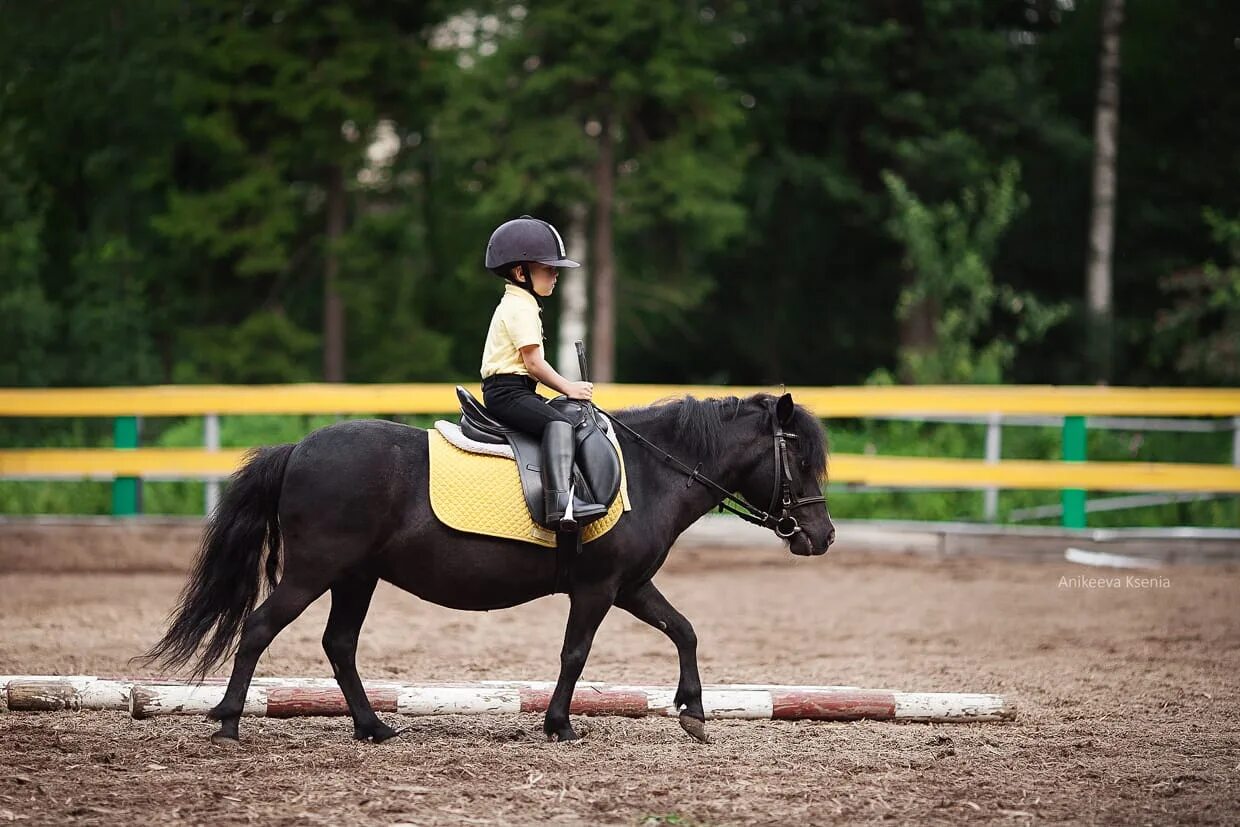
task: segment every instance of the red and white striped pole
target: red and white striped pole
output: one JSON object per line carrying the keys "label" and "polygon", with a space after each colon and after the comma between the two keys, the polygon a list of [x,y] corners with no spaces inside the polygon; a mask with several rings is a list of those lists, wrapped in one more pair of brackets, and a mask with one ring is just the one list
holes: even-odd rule
{"label": "red and white striped pole", "polygon": [[[708,719],[760,719],[844,721],[864,719],[933,722],[1005,721],[1016,718],[1016,704],[1000,695],[956,693],[917,693],[835,686],[740,685],[708,685],[703,689],[703,705]],[[221,678],[194,685],[159,678],[70,676],[0,677],[0,707],[13,710],[96,709],[125,710],[138,719],[171,714],[203,714],[220,702],[226,688]],[[551,682],[491,681],[471,683],[413,684],[397,682],[370,682],[364,687],[375,711],[413,715],[545,712],[554,686]],[[333,679],[293,678],[254,679],[246,696],[244,715],[280,717],[348,715],[347,704]],[[632,686],[579,682],[569,708],[572,715],[677,716],[673,687]]]}

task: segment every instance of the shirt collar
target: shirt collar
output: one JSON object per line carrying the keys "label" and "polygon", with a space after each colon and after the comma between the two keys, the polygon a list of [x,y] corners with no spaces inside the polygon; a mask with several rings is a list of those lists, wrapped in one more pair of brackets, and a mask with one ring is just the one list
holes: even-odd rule
{"label": "shirt collar", "polygon": [[539,303],[533,294],[524,288],[512,283],[505,284],[505,295],[513,295],[519,297],[523,300],[529,302],[541,311]]}

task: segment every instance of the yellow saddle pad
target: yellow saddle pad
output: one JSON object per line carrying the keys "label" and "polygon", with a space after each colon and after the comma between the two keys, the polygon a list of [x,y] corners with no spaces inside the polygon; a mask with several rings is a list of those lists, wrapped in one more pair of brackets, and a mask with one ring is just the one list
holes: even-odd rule
{"label": "yellow saddle pad", "polygon": [[[430,499],[434,514],[444,524],[459,531],[533,543],[550,548],[556,547],[556,533],[536,524],[529,514],[514,459],[470,453],[455,446],[432,428],[428,432],[430,452]],[[584,544],[602,536],[615,526],[623,512],[630,510],[623,458],[621,454],[621,480],[619,493],[604,516],[586,527],[581,537]]]}

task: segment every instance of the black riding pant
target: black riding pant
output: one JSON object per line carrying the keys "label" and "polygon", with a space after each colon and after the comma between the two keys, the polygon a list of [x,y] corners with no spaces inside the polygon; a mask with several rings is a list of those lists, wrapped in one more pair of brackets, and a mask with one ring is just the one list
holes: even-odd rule
{"label": "black riding pant", "polygon": [[534,392],[538,382],[531,377],[514,374],[497,374],[486,378],[482,381],[483,401],[489,413],[503,424],[540,438],[549,421],[563,421],[574,425],[570,418],[548,405],[545,399]]}

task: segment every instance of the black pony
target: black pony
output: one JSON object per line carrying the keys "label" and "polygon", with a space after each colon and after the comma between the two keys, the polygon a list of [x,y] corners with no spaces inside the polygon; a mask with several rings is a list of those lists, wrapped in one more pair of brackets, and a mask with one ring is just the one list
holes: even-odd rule
{"label": "black pony", "polygon": [[[428,495],[428,434],[423,430],[380,420],[341,422],[310,434],[297,444],[257,449],[233,478],[206,529],[200,553],[167,633],[145,656],[177,669],[198,656],[193,674],[201,676],[229,654],[239,634],[233,671],[223,701],[208,714],[222,723],[213,741],[235,742],[244,701],[258,659],[279,632],[329,589],[333,597],[323,645],[353,719],[357,738],[382,742],[398,733],[375,716],[354,663],[358,636],[379,578],[432,602],[460,610],[490,610],[514,606],[555,592],[557,579],[556,552],[536,545],[461,533],[442,525],[433,514]],[[557,681],[543,726],[550,739],[576,739],[568,716],[572,692],[584,666],[597,628],[613,604],[667,634],[679,652],[680,676],[675,700],[683,727],[698,740],[706,739],[694,629],[651,582],[677,536],[731,492],[783,514],[763,521],[787,539],[794,555],[821,555],[836,535],[819,488],[826,470],[826,441],[820,421],[785,394],[778,398],[763,394],[744,399],[683,399],[617,413],[632,508],[608,534],[584,547],[564,579],[571,604]],[[265,548],[269,596],[256,610]],[[687,465],[642,445],[635,433]]]}

